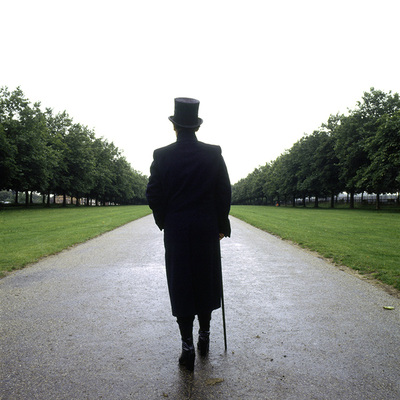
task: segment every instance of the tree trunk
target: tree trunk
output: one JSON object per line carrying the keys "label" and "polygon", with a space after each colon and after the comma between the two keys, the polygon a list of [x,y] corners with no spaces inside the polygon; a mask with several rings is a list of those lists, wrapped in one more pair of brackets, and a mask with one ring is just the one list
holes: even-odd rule
{"label": "tree trunk", "polygon": [[376,210],[380,210],[380,194],[378,194],[380,193],[376,194]]}
{"label": "tree trunk", "polygon": [[28,206],[29,204],[29,193],[27,189],[25,192],[25,205]]}
{"label": "tree trunk", "polygon": [[331,203],[330,208],[334,209],[332,208],[334,208],[335,198],[333,191],[331,194]]}
{"label": "tree trunk", "polygon": [[15,195],[15,203],[18,204],[18,190],[16,190]]}
{"label": "tree trunk", "polygon": [[64,191],[63,196],[63,207],[66,207],[67,204],[66,199],[66,194]]}
{"label": "tree trunk", "polygon": [[350,209],[354,209],[354,191],[351,191],[350,194]]}
{"label": "tree trunk", "polygon": [[318,208],[319,206],[319,199],[317,194],[315,197],[315,199],[314,208]]}

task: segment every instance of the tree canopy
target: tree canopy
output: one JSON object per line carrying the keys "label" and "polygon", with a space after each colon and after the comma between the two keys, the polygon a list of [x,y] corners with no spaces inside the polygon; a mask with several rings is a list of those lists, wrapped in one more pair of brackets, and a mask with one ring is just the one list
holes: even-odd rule
{"label": "tree canopy", "polygon": [[233,204],[272,204],[290,201],[294,206],[299,198],[304,204],[306,196],[315,198],[315,206],[318,206],[318,199],[330,196],[332,208],[334,196],[346,191],[351,197],[351,207],[354,207],[354,194],[359,193],[374,193],[377,197],[377,204],[379,208],[379,195],[387,193],[398,193],[400,189],[400,99],[398,94],[387,93],[371,88],[369,92],[366,91],[354,110],[349,110],[348,115],[330,115],[327,122],[311,134],[305,135],[275,160],[256,169],[233,186]]}
{"label": "tree canopy", "polygon": [[42,111],[39,102],[32,104],[19,87],[12,91],[3,86],[0,91],[0,190],[12,190],[16,192],[37,192],[48,195],[52,194],[75,197],[78,203],[81,198],[92,199],[98,204],[112,203],[119,204],[135,204],[144,203],[147,177],[133,169],[115,145],[102,138],[96,138],[93,130],[79,123],[75,123],[66,111],[55,114],[51,108]]}

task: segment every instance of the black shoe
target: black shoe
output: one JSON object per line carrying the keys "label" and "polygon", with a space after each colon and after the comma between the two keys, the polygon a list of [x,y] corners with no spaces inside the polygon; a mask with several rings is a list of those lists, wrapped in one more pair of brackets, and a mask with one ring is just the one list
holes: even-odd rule
{"label": "black shoe", "polygon": [[186,367],[189,371],[193,371],[194,369],[195,357],[195,352],[194,348],[193,341],[192,339],[185,339],[187,340],[182,340],[182,353],[179,359],[179,364]]}
{"label": "black shoe", "polygon": [[206,356],[209,352],[209,340],[210,332],[208,331],[199,331],[199,337],[197,346],[201,356]]}

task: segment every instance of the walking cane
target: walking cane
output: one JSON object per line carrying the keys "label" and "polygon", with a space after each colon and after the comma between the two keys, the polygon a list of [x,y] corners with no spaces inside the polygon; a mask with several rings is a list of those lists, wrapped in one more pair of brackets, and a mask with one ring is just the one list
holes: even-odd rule
{"label": "walking cane", "polygon": [[[225,353],[227,350],[227,340],[226,329],[225,314],[224,297],[223,286],[222,267],[222,256],[221,258],[221,304],[222,308],[223,326],[224,339]],[[220,242],[224,235],[220,234]]]}
{"label": "walking cane", "polygon": [[224,299],[223,288],[222,271],[222,267],[221,269],[221,299],[222,311],[223,325],[224,339],[225,353],[227,350],[227,340],[226,331],[225,312]]}

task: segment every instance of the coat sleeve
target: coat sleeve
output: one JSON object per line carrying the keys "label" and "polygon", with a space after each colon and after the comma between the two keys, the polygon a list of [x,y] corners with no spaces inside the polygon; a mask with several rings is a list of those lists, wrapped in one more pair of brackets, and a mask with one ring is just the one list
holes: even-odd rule
{"label": "coat sleeve", "polygon": [[[229,177],[226,165],[223,158],[221,154],[220,154],[218,174],[216,192],[218,218],[219,232],[224,234],[225,236],[230,237],[231,233],[231,228],[229,218],[228,218],[230,210],[231,200],[231,186]],[[221,149],[219,147],[220,153],[221,153]]]}
{"label": "coat sleeve", "polygon": [[146,191],[146,195],[149,205],[149,206],[152,209],[155,222],[161,231],[164,227],[166,205],[165,202],[165,196],[161,179],[159,166],[157,160],[157,155],[156,150],[153,155],[153,161],[150,168],[150,175],[149,180]]}

